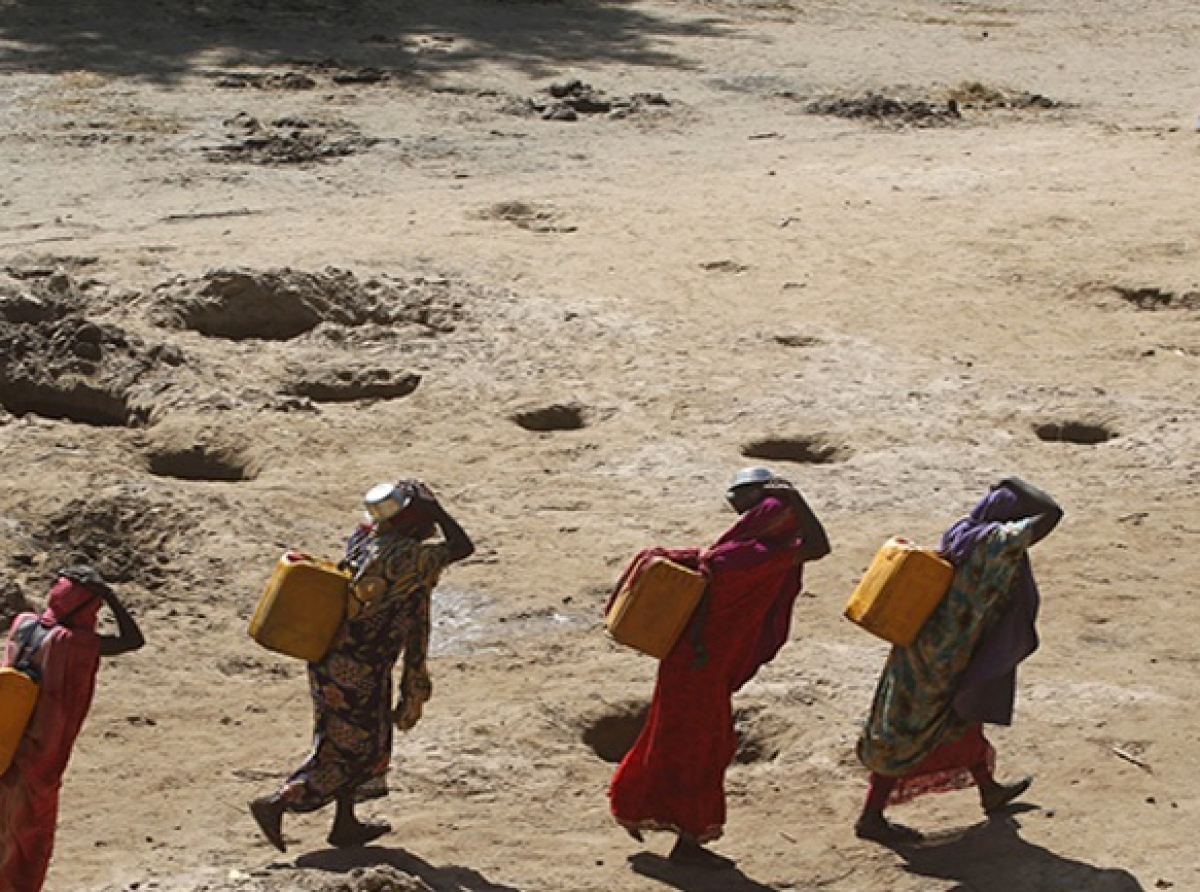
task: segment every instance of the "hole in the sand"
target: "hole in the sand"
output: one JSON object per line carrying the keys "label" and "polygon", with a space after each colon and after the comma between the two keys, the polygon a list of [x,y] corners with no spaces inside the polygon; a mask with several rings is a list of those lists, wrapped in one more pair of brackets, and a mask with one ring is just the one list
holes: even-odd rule
{"label": "hole in the sand", "polygon": [[743,456],[768,461],[777,461],[814,464],[832,463],[846,460],[850,454],[850,450],[842,444],[832,442],[820,437],[780,437],[755,440],[743,446],[741,452]]}
{"label": "hole in the sand", "polygon": [[601,716],[585,727],[582,740],[603,761],[614,764],[619,763],[632,747],[645,723],[649,708],[647,703],[628,703],[613,707],[611,711]]}
{"label": "hole in the sand", "polygon": [[1091,422],[1068,421],[1064,422],[1048,422],[1035,425],[1034,431],[1038,438],[1046,442],[1060,442],[1081,445],[1095,445],[1104,443],[1116,437],[1117,433],[1105,425]]}
{"label": "hole in the sand", "polygon": [[518,411],[511,416],[512,420],[523,429],[536,432],[544,432],[574,430],[582,429],[587,423],[586,414],[581,406],[570,404],[553,404],[548,406]]}
{"label": "hole in the sand", "polygon": [[140,413],[133,413],[124,397],[110,393],[82,382],[77,382],[61,387],[47,381],[11,381],[0,384],[0,402],[9,413],[18,416],[31,414],[50,419],[65,420],[97,427],[118,427],[130,425],[142,420]]}
{"label": "hole in the sand", "polygon": [[823,343],[820,338],[813,336],[796,333],[786,333],[774,335],[775,342],[785,347],[802,348],[809,348],[819,346]]}
{"label": "hole in the sand", "polygon": [[[611,707],[609,711],[586,725],[582,737],[584,743],[603,761],[613,764],[619,763],[634,745],[645,724],[649,711],[649,705],[644,703],[626,703]],[[763,714],[758,708],[737,709],[734,714],[734,724],[738,743],[734,761],[740,764],[752,764],[776,759],[782,748],[779,738],[790,727],[781,719]]]}
{"label": "hole in the sand", "polygon": [[156,476],[195,481],[238,482],[254,479],[258,472],[252,468],[244,455],[223,449],[213,449],[203,445],[194,445],[186,448],[164,448],[151,453],[148,460],[148,470]]}
{"label": "hole in the sand", "polygon": [[734,713],[734,723],[738,741],[735,762],[739,764],[752,764],[771,761],[778,757],[783,748],[781,740],[783,735],[791,726],[783,719],[764,712],[762,707],[747,707],[743,709],[736,709]]}

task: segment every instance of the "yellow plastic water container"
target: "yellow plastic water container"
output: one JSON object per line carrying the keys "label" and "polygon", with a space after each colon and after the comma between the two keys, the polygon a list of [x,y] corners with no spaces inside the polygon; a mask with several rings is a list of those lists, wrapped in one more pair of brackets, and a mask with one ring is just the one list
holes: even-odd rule
{"label": "yellow plastic water container", "polygon": [[609,635],[616,641],[659,659],[665,658],[675,645],[703,596],[707,582],[706,576],[662,557],[651,557],[633,571],[606,614],[605,623]]}
{"label": "yellow plastic water container", "polygon": [[321,660],[346,616],[350,574],[337,568],[333,563],[288,552],[281,557],[261,596],[249,624],[248,634],[262,646],[273,651],[312,662]]}
{"label": "yellow plastic water container", "polygon": [[954,573],[954,567],[932,550],[919,547],[906,539],[895,537],[886,542],[875,556],[851,597],[844,611],[846,617],[869,632],[894,644],[908,646],[914,641],[922,626],[947,592]]}
{"label": "yellow plastic water container", "polygon": [[39,694],[39,685],[28,675],[19,669],[5,667],[0,669],[0,776],[7,772],[17,751],[33,713]]}

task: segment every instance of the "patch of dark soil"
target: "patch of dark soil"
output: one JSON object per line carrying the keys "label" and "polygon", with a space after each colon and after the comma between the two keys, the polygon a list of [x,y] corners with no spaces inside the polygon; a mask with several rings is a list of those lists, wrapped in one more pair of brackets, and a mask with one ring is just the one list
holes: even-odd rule
{"label": "patch of dark soil", "polygon": [[290,90],[311,90],[317,86],[317,81],[306,74],[294,71],[280,72],[222,72],[214,74],[214,82],[217,87],[229,89]]}
{"label": "patch of dark soil", "polygon": [[862,95],[845,97],[840,96],[828,97],[810,101],[804,108],[810,114],[920,127],[945,126],[958,122],[961,116],[957,103],[953,100],[940,102],[923,99],[902,99],[871,92]]}
{"label": "patch of dark soil", "polygon": [[1181,310],[1200,310],[1200,292],[1190,292],[1178,293],[1155,287],[1137,287],[1111,286],[1111,291],[1123,300],[1141,310],[1155,311],[1172,309]]}
{"label": "patch of dark soil", "polygon": [[223,675],[227,677],[247,676],[254,677],[272,677],[278,679],[285,679],[293,676],[293,667],[288,663],[277,661],[267,661],[256,657],[240,654],[235,656],[224,658],[217,662],[215,668]]}
{"label": "patch of dark soil", "polygon": [[605,93],[577,79],[572,79],[554,83],[544,90],[545,96],[524,99],[510,104],[509,109],[511,113],[540,117],[545,120],[562,121],[576,121],[581,116],[603,115],[613,119],[618,119],[652,110],[660,111],[670,107],[670,103],[661,93],[641,92],[621,97],[609,97]]}
{"label": "patch of dark soil", "polygon": [[820,346],[824,343],[820,338],[814,336],[792,333],[780,334],[774,336],[775,342],[783,346],[793,348],[808,348]]}
{"label": "patch of dark soil", "polygon": [[187,512],[166,504],[156,503],[137,490],[130,488],[117,492],[72,500],[46,522],[43,533],[34,536],[46,552],[50,568],[85,562],[96,567],[107,580],[113,583],[133,583],[152,590],[172,583],[171,564],[172,546],[177,537],[194,528],[194,518]]}
{"label": "patch of dark soil", "polygon": [[572,403],[556,404],[520,410],[514,413],[511,418],[518,426],[528,431],[541,432],[576,430],[584,428],[587,423],[586,412],[582,406]]}
{"label": "patch of dark soil", "polygon": [[[311,74],[300,71],[291,70],[282,72],[262,71],[219,71],[211,73],[215,86],[224,89],[250,89],[268,91],[302,91],[311,90],[321,86],[321,82]],[[331,60],[326,62],[298,63],[335,85],[371,85],[384,83],[397,78],[400,74],[395,71],[373,67],[346,68],[336,61]]]}
{"label": "patch of dark soil", "polygon": [[159,319],[213,337],[232,339],[290,340],[313,330],[322,323],[351,327],[373,324],[392,327],[412,325],[427,333],[451,333],[464,314],[455,289],[447,281],[416,280],[408,282],[380,276],[361,281],[351,272],[331,267],[317,274],[282,268],[273,270],[217,269],[198,279],[176,278],[155,288]]}
{"label": "patch of dark soil", "polygon": [[315,163],[360,153],[379,141],[361,135],[354,126],[344,122],[330,123],[313,122],[303,118],[288,117],[265,123],[245,113],[241,113],[226,121],[227,141],[224,145],[205,148],[206,157],[214,161],[233,161],[267,165],[281,165]]}
{"label": "patch of dark soil", "polygon": [[162,348],[147,348],[142,341],[115,325],[92,321],[78,309],[80,302],[69,276],[58,273],[27,283],[32,287],[13,292],[0,289],[0,342],[6,346],[0,357],[0,405],[16,416],[31,414],[98,426],[128,426],[144,423],[149,409],[137,405],[130,392],[143,377],[167,358]]}
{"label": "patch of dark soil", "polygon": [[576,232],[577,226],[561,223],[557,212],[548,206],[536,205],[521,201],[502,201],[489,206],[479,213],[480,219],[489,219],[502,220],[525,230],[534,232],[565,233]]}
{"label": "patch of dark soil", "polygon": [[375,368],[348,367],[335,369],[324,369],[316,372],[306,369],[296,369],[297,380],[284,389],[288,395],[304,397],[318,403],[334,403],[373,399],[394,399],[409,395],[417,388],[421,380],[420,375]]}
{"label": "patch of dark soil", "polygon": [[830,441],[823,437],[771,437],[753,441],[743,446],[741,452],[743,456],[768,461],[777,461],[814,464],[833,463],[843,461],[850,457],[852,451],[843,444]]}
{"label": "patch of dark soil", "polygon": [[1034,425],[1034,431],[1038,438],[1045,442],[1059,442],[1077,445],[1098,445],[1118,437],[1117,433],[1105,424],[1072,420],[1041,423]]}
{"label": "patch of dark soil", "polygon": [[12,278],[21,280],[34,279],[43,279],[65,275],[74,277],[81,271],[98,263],[99,258],[95,256],[67,256],[38,254],[20,254],[11,258],[3,268],[3,272]]}
{"label": "patch of dark soil", "polygon": [[1000,109],[1019,110],[1044,110],[1061,108],[1062,104],[1041,94],[1025,91],[994,87],[975,82],[963,82],[950,90],[948,99],[960,108],[987,111]]}

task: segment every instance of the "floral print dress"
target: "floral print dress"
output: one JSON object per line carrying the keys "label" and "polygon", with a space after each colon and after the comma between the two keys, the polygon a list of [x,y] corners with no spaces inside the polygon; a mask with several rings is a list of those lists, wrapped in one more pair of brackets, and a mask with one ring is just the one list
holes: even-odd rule
{"label": "floral print dress", "polygon": [[314,713],[314,741],[310,756],[284,783],[279,793],[290,811],[313,811],[350,792],[359,800],[386,795],[386,779],[392,748],[392,675],[396,662],[404,655],[399,697],[404,701],[414,696],[427,700],[432,688],[426,665],[430,628],[430,605],[433,588],[448,562],[448,550],[444,543],[429,544],[367,526],[357,531],[348,544],[346,563],[353,571],[356,582],[371,580],[382,590],[344,623],[321,661],[307,666]]}
{"label": "floral print dress", "polygon": [[893,646],[875,692],[870,714],[858,742],[858,757],[867,768],[882,775],[899,776],[916,767],[940,746],[960,739],[975,723],[963,721],[953,710],[953,699],[976,648],[1009,604],[1012,585],[1032,537],[1032,520],[998,523],[987,539],[974,548],[965,564],[956,570],[948,592],[921,629],[916,640],[909,647]]}

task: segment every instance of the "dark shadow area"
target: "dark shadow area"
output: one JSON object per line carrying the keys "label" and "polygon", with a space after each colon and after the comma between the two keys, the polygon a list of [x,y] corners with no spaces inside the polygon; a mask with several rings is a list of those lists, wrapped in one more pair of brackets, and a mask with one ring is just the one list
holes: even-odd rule
{"label": "dark shadow area", "polygon": [[732,36],[734,32],[717,19],[668,20],[634,8],[629,3],[595,0],[248,0],[0,0],[0,70],[84,71],[170,82],[197,68],[289,65],[383,69],[393,76],[434,83],[446,72],[468,73],[483,62],[505,64],[536,78],[548,78],[595,63],[614,62],[633,66],[686,67],[688,63],[669,50],[671,39],[684,36]]}
{"label": "dark shadow area", "polygon": [[436,892],[521,892],[514,887],[494,883],[472,869],[456,866],[437,867],[400,848],[372,847],[322,850],[308,853],[297,858],[295,864],[299,868],[346,874],[359,870],[375,868],[392,868],[404,874],[418,878]]}
{"label": "dark shadow area", "polygon": [[1024,841],[1018,834],[1019,825],[1013,817],[996,818],[970,829],[948,842],[917,847],[896,847],[896,851],[906,860],[906,870],[919,875],[958,882],[948,892],[1144,892],[1143,887],[1129,872],[1118,869],[1104,869],[1060,856],[1046,849]]}
{"label": "dark shadow area", "polygon": [[775,887],[764,885],[748,877],[737,868],[722,870],[679,866],[664,857],[648,852],[642,852],[630,857],[629,862],[634,872],[687,892],[776,892]]}

